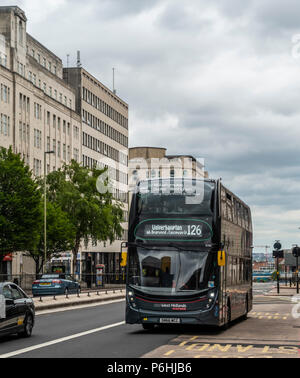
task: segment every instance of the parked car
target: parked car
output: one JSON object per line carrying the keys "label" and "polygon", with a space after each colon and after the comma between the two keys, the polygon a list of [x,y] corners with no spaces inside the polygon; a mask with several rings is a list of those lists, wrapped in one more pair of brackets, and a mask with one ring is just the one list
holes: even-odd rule
{"label": "parked car", "polygon": [[35,319],[35,309],[33,300],[16,284],[9,282],[0,282],[0,336],[17,333],[19,335],[25,337],[31,337]]}
{"label": "parked car", "polygon": [[43,274],[39,280],[35,280],[32,285],[32,292],[33,296],[51,295],[55,295],[73,293],[79,293],[81,289],[79,282],[74,279],[71,275],[66,274]]}

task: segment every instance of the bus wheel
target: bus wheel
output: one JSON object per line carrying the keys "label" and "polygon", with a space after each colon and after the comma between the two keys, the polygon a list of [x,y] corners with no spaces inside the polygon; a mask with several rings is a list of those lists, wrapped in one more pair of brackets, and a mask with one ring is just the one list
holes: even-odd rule
{"label": "bus wheel", "polygon": [[148,330],[153,330],[155,325],[153,324],[148,323],[146,324],[147,323],[142,323],[142,325],[143,329]]}

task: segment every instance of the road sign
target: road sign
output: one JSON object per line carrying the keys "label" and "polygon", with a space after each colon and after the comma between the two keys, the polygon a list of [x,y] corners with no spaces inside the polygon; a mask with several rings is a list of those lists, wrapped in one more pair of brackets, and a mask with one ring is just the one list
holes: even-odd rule
{"label": "road sign", "polygon": [[281,248],[281,243],[277,241],[273,246],[275,250],[280,250]]}

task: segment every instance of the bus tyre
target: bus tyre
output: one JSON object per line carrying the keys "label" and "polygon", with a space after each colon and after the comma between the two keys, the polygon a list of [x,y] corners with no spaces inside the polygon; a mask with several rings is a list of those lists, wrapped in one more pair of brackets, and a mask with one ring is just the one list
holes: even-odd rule
{"label": "bus tyre", "polygon": [[153,330],[154,328],[154,324],[149,324],[143,323],[142,325],[143,329],[148,330]]}

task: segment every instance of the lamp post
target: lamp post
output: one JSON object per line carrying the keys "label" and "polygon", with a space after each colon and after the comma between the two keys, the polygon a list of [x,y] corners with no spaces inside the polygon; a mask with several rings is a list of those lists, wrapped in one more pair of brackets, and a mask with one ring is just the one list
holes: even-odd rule
{"label": "lamp post", "polygon": [[47,203],[46,196],[46,158],[47,154],[51,154],[55,152],[53,151],[45,151],[44,154],[44,257],[43,272],[44,274],[46,269],[47,253],[47,239],[46,241],[47,233],[46,229],[47,225],[47,221],[46,216],[47,218],[46,211],[46,207]]}

